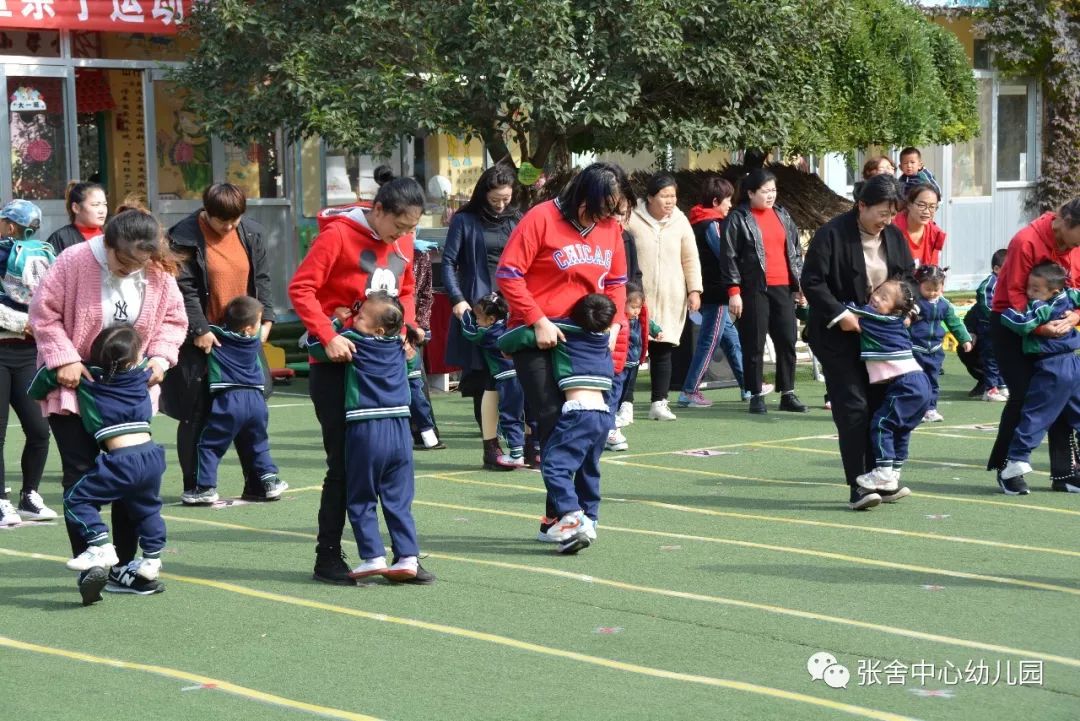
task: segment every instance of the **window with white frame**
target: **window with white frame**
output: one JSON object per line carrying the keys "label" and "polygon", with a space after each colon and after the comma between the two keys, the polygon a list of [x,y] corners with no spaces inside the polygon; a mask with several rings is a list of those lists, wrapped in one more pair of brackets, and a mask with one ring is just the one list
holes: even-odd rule
{"label": "window with white frame", "polygon": [[997,182],[1025,182],[1034,180],[1036,173],[1034,165],[1034,131],[1033,106],[1027,85],[1001,85],[997,94]]}

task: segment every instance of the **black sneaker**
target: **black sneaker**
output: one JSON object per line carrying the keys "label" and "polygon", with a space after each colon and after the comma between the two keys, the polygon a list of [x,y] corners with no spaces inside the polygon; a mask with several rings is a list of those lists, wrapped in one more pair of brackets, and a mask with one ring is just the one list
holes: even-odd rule
{"label": "black sneaker", "polygon": [[276,476],[268,476],[267,478],[259,480],[246,482],[241,496],[242,500],[253,502],[270,502],[279,500],[282,493],[289,488],[288,484],[282,481]]}
{"label": "black sneaker", "polygon": [[390,582],[397,583],[419,585],[430,585],[436,582],[436,576],[418,563],[415,577],[400,581],[392,581]]}
{"label": "black sneaker", "polygon": [[355,580],[349,576],[350,567],[346,560],[346,555],[340,547],[316,549],[316,559],[313,572],[313,579],[325,583],[336,585],[355,585]]}
{"label": "black sneaker", "polygon": [[124,566],[114,566],[108,573],[108,580],[104,590],[111,593],[123,593],[139,595],[151,595],[164,592],[165,588],[164,584],[157,580],[149,580],[137,574],[138,562],[134,561]]}
{"label": "black sneaker", "polygon": [[867,491],[854,485],[852,488],[848,504],[850,509],[858,511],[865,510],[878,506],[883,500],[882,496],[875,492]]}
{"label": "black sneaker", "polygon": [[1025,495],[1029,495],[1029,488],[1023,476],[1017,476],[1007,479],[1003,479],[999,470],[996,474],[997,482],[1003,493],[1010,496]]}
{"label": "black sneaker", "polygon": [[766,414],[767,412],[764,396],[760,395],[751,396],[749,403],[748,412],[751,414]]}
{"label": "black sneaker", "polygon": [[584,532],[580,532],[565,541],[560,542],[557,550],[560,554],[569,555],[575,554],[591,545],[591,541]]}
{"label": "black sneaker", "polygon": [[1063,479],[1053,479],[1051,487],[1052,491],[1070,493],[1080,493],[1080,479],[1074,476]]}
{"label": "black sneaker", "polygon": [[104,599],[101,594],[102,589],[106,587],[110,575],[104,567],[96,566],[84,572],[79,578],[78,585],[82,600],[82,606],[89,606]]}
{"label": "black sneaker", "polygon": [[911,495],[911,492],[909,488],[905,486],[900,486],[895,491],[889,492],[877,491],[878,495],[880,496],[883,503],[894,503]]}
{"label": "black sneaker", "polygon": [[805,413],[809,410],[807,406],[801,402],[797,396],[792,392],[787,393],[782,393],[779,405],[779,410],[788,412]]}

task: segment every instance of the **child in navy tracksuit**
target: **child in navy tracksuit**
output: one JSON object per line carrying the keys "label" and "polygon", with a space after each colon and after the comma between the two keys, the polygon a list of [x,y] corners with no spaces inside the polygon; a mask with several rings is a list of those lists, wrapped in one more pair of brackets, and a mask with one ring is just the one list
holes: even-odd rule
{"label": "child in navy tracksuit", "polygon": [[985,401],[1003,402],[1008,400],[1009,395],[999,368],[991,339],[990,320],[991,306],[998,279],[998,275],[1007,255],[1006,249],[999,249],[993,254],[991,262],[992,271],[979,285],[976,292],[976,304],[970,312],[975,313],[975,345],[980,357],[983,370],[983,384],[985,388],[981,398]]}
{"label": "child in navy tracksuit", "polygon": [[[370,293],[353,316],[353,329],[340,332],[355,347],[344,390],[346,415],[346,475],[347,511],[362,562],[348,574],[353,580],[380,575],[396,582],[431,583],[435,578],[418,564],[419,547],[411,507],[415,485],[409,407],[410,395],[404,346],[401,336],[405,314],[397,299],[383,291]],[[390,536],[394,559],[392,565],[387,565],[378,520],[380,502]],[[315,359],[325,363],[329,360],[321,344],[313,341],[308,350]]]}
{"label": "child in navy tracksuit", "polygon": [[278,470],[270,455],[268,432],[269,415],[264,395],[264,374],[260,357],[261,344],[262,304],[251,296],[238,296],[229,302],[223,312],[223,327],[209,326],[217,341],[208,358],[208,381],[211,400],[206,422],[197,442],[196,487],[182,492],[181,501],[188,505],[212,504],[218,500],[218,467],[225,452],[235,443],[239,452],[250,458],[250,467],[257,473],[268,500],[278,499],[289,486],[278,478]]}
{"label": "child in navy tracksuit", "polygon": [[632,397],[638,371],[648,340],[663,340],[662,330],[659,325],[648,319],[644,304],[645,296],[640,286],[635,283],[627,283],[625,311],[628,321],[628,338],[627,355],[623,370],[614,376],[611,390],[608,393],[609,406],[614,418],[614,427],[609,433],[605,448],[610,451],[628,451],[629,443],[620,428],[633,424],[633,406]]}
{"label": "child in navy tracksuit", "polygon": [[509,308],[504,298],[495,292],[477,301],[471,311],[466,311],[461,318],[462,333],[467,340],[479,346],[488,369],[495,381],[498,396],[499,424],[508,446],[508,453],[504,454],[498,448],[498,438],[484,440],[485,444],[494,444],[493,448],[485,450],[485,457],[489,457],[489,451],[498,451],[490,454],[495,459],[494,463],[484,466],[490,470],[511,470],[525,466],[524,446],[525,442],[524,395],[511,359],[505,356],[498,348],[498,342],[506,333]]}
{"label": "child in navy tracksuit", "polygon": [[[1080,430],[1080,359],[1075,352],[1080,349],[1080,334],[1074,327],[1063,337],[1040,336],[1034,332],[1041,325],[1061,318],[1080,306],[1080,291],[1066,287],[1068,274],[1065,268],[1051,261],[1036,264],[1030,272],[1027,284],[1028,305],[1023,313],[1011,308],[1002,313],[1001,321],[1004,326],[1023,336],[1022,346],[1024,353],[1034,356],[1034,370],[1028,392],[1024,400],[1021,419],[1008,449],[1007,464],[1000,474],[1001,480],[1008,480],[1031,472],[1030,453],[1041,443],[1051,424],[1063,414],[1073,430]],[[1067,485],[1065,490],[1080,492],[1080,488],[1073,488]]]}
{"label": "child in navy tracksuit", "polygon": [[[151,372],[139,358],[140,338],[136,330],[127,324],[105,328],[93,341],[90,356],[92,382],[84,379],[78,386],[80,418],[85,428],[105,450],[96,457],[95,466],[65,492],[63,501],[65,516],[72,525],[80,528],[88,549],[67,562],[67,568],[86,573],[80,584],[84,606],[101,600],[100,592],[107,582],[109,568],[118,564],[117,555],[100,512],[101,505],[124,500],[138,533],[142,556],[135,573],[150,581],[157,580],[161,566],[161,554],[166,544],[166,530],[161,514],[160,486],[165,467],[164,449],[152,441],[149,424],[153,413],[148,386]],[[31,397],[41,400],[58,385],[56,371],[41,367],[28,390]]]}
{"label": "child in navy tracksuit", "polygon": [[918,315],[911,321],[910,332],[914,357],[927,375],[932,389],[931,405],[924,418],[924,422],[940,422],[945,419],[938,411],[939,381],[945,358],[943,344],[946,328],[951,332],[966,352],[972,350],[971,337],[951,303],[942,296],[946,271],[937,265],[924,265],[915,270],[915,281],[918,285],[919,296],[916,300]]}
{"label": "child in navy tracksuit", "polygon": [[865,363],[871,384],[887,384],[883,401],[875,413],[870,425],[872,445],[875,456],[875,468],[868,473],[859,475],[856,480],[862,495],[879,494],[878,501],[893,502],[910,494],[909,489],[899,487],[900,472],[907,457],[911,432],[920,424],[931,402],[932,390],[928,375],[912,355],[912,339],[904,323],[915,306],[915,291],[907,282],[890,279],[873,290],[868,305],[848,307],[860,320],[860,357]]}
{"label": "child in navy tracksuit", "polygon": [[[559,553],[572,554],[588,547],[595,538],[600,500],[600,458],[613,420],[604,392],[610,391],[614,374],[608,332],[617,311],[614,304],[606,295],[590,294],[575,303],[568,322],[557,320],[553,321],[565,337],[552,351],[555,380],[565,396],[561,416],[542,450],[541,471],[557,521],[546,532],[546,540],[557,543]],[[508,353],[536,347],[535,333],[531,326],[521,326],[508,332],[499,343],[499,348]]]}

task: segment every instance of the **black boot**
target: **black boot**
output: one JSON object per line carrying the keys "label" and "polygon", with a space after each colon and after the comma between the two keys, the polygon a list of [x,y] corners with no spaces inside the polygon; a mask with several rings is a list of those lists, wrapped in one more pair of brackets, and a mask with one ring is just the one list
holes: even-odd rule
{"label": "black boot", "polygon": [[752,414],[766,414],[767,412],[764,396],[760,395],[755,395],[750,398],[748,412]]}
{"label": "black boot", "polygon": [[500,471],[510,471],[515,469],[515,466],[501,465],[498,459],[504,455],[499,442],[498,438],[483,440],[484,447],[483,456],[483,466],[485,470]]}
{"label": "black boot", "polygon": [[346,556],[340,547],[316,547],[316,558],[313,575],[314,580],[336,585],[355,585],[355,581],[348,576],[350,568],[346,560]]}
{"label": "black boot", "polygon": [[528,468],[539,469],[541,464],[539,444],[536,442],[534,433],[525,435],[524,451],[525,463]]}

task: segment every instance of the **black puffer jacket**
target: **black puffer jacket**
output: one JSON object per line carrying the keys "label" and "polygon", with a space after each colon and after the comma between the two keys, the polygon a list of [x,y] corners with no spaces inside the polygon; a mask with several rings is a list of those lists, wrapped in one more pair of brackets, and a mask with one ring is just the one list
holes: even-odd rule
{"label": "black puffer jacket", "polygon": [[[726,288],[737,287],[758,289],[765,286],[765,256],[762,234],[748,204],[744,203],[732,209],[723,224],[721,232],[721,249],[720,276],[722,285]],[[789,213],[780,206],[773,206],[786,231],[787,262],[792,280],[791,289],[798,292],[803,263],[799,241],[798,230]]]}

